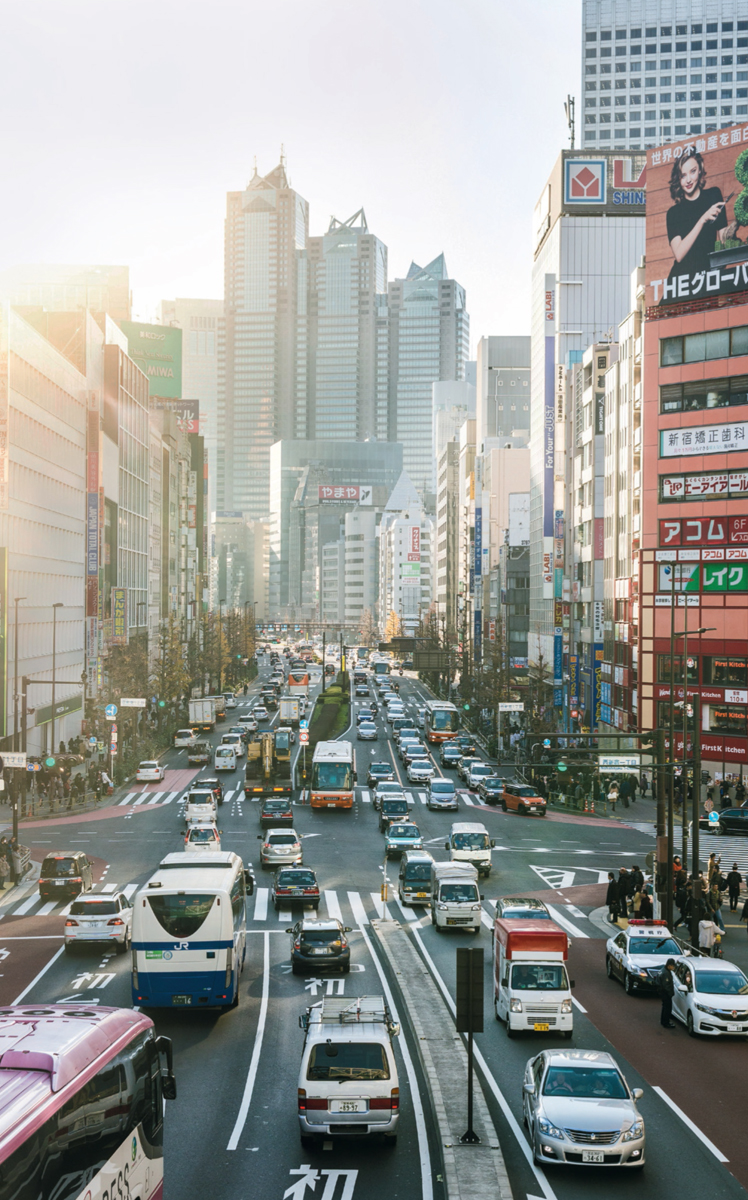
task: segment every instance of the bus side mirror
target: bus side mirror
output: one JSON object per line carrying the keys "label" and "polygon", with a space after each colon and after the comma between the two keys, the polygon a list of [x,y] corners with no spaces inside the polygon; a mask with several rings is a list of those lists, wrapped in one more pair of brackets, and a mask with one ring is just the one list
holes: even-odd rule
{"label": "bus side mirror", "polygon": [[490,847],[493,848],[495,847],[496,843],[495,844],[495,839],[491,839],[490,842]]}
{"label": "bus side mirror", "polygon": [[161,1075],[162,1096],[167,1100],[175,1100],[177,1097],[177,1088],[176,1079],[173,1073],[167,1070],[162,1070]]}
{"label": "bus side mirror", "polygon": [[245,869],[244,874],[245,887],[248,895],[253,895],[255,882],[254,876],[250,871]]}
{"label": "bus side mirror", "polygon": [[445,850],[449,850],[450,846],[449,845],[449,841],[445,841],[444,846]]}

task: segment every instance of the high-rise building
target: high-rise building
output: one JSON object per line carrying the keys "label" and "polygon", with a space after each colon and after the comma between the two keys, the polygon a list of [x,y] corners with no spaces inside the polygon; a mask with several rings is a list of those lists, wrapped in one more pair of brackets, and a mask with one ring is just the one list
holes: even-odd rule
{"label": "high-rise building", "polygon": [[301,286],[306,271],[306,390],[298,398],[297,436],[324,439],[366,440],[386,428],[387,376],[377,355],[377,305],[387,294],[387,247],[369,231],[363,208],[345,222],[332,218],[326,235],[309,238],[300,265]]}
{"label": "high-rise building", "polygon": [[386,313],[382,308],[380,320],[387,323],[389,390],[387,439],[403,444],[404,468],[421,496],[434,492],[434,460],[432,442],[432,386],[436,381],[464,380],[469,348],[469,321],[464,287],[449,277],[445,259],[442,253],[423,269],[413,262],[405,279],[397,279],[389,283]]}
{"label": "high-rise building", "polygon": [[379,538],[379,625],[383,631],[391,614],[395,614],[405,635],[416,633],[421,622],[426,616],[433,597],[432,578],[432,538],[434,526],[432,518],[426,514],[420,497],[407,473],[403,472],[388,501],[381,518]]}
{"label": "high-rise building", "polygon": [[17,264],[0,272],[0,296],[7,302],[17,307],[40,307],[49,311],[72,312],[87,309],[95,313],[107,312],[113,320],[129,320],[131,315],[131,299],[128,266],[45,264]]}
{"label": "high-rise building", "polygon": [[[432,384],[432,418],[433,492],[437,491],[437,464],[447,443],[458,435],[461,427],[465,420],[476,417],[476,391],[475,382],[467,379],[456,381],[439,381]],[[473,362],[465,366],[476,366]]]}
{"label": "high-rise building", "polygon": [[289,185],[284,160],[264,178],[255,173],[244,191],[228,193],[225,229],[224,339],[219,348],[217,483],[217,508],[224,511],[241,511],[254,520],[267,518],[270,501],[270,448],[276,441],[306,434],[304,361],[306,346],[305,322],[306,290],[302,255],[308,236],[308,203]]}
{"label": "high-rise building", "polygon": [[479,446],[486,438],[513,437],[529,440],[530,422],[530,380],[531,338],[527,336],[488,336],[480,339],[477,351],[477,414],[477,438]]}
{"label": "high-rise building", "polygon": [[728,126],[748,117],[748,8],[743,0],[658,0],[634,4],[629,0],[582,0],[582,74],[577,122],[580,130],[580,143],[585,149],[620,148],[641,149]]}

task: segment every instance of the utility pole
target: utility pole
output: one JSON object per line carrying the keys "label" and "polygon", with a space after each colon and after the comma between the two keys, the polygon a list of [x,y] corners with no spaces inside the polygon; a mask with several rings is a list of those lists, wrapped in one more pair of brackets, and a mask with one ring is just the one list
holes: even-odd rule
{"label": "utility pole", "polygon": [[[699,868],[699,821],[701,786],[701,704],[700,693],[695,693],[693,700],[694,736],[693,745],[693,782],[692,805],[692,882],[691,940],[694,946],[698,945],[698,927],[700,914],[701,886],[698,876]],[[686,794],[683,806],[685,822]]]}
{"label": "utility pole", "polygon": [[324,695],[325,692],[325,666],[326,644],[326,632],[323,630],[322,639],[322,685],[321,690]]}

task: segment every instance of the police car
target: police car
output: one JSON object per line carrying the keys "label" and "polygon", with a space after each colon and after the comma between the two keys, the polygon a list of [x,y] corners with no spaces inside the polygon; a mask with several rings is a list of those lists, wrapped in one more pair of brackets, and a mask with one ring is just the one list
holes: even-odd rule
{"label": "police car", "polygon": [[606,970],[609,979],[620,979],[628,995],[640,991],[652,991],[657,989],[657,978],[669,958],[681,958],[684,952],[672,936],[665,920],[651,920],[636,919],[629,921],[628,928],[608,940],[606,948]]}

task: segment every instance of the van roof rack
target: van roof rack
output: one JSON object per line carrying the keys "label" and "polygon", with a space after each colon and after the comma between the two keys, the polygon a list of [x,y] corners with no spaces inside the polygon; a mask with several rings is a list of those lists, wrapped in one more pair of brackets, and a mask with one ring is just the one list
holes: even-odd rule
{"label": "van roof rack", "polygon": [[341,1024],[374,1023],[391,1024],[391,1014],[383,996],[363,996],[354,998],[332,997],[325,997],[320,1004],[313,1006],[308,1010],[310,1021],[317,1023],[337,1023]]}

